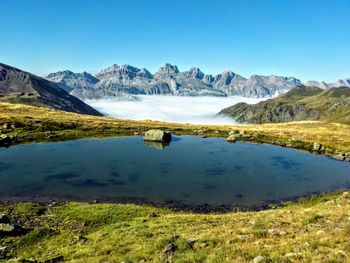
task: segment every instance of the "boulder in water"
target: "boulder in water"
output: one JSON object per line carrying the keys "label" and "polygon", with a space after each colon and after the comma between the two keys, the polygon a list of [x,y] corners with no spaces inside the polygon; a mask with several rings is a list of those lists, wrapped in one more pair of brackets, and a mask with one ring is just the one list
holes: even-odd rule
{"label": "boulder in water", "polygon": [[161,130],[153,129],[146,132],[144,137],[144,141],[161,142],[170,142],[172,137],[170,132],[163,131]]}

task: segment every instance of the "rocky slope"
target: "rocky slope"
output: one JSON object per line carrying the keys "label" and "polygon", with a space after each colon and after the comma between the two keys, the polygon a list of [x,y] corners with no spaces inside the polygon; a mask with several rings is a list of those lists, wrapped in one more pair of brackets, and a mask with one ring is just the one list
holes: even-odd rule
{"label": "rocky slope", "polygon": [[176,65],[166,64],[153,74],[144,68],[140,69],[129,65],[124,65],[120,66],[115,64],[110,67],[104,69],[97,73],[95,77],[87,73],[74,73],[70,71],[63,71],[49,74],[46,78],[57,83],[72,94],[82,99],[93,99],[117,97],[128,97],[140,94],[152,95],[156,94],[186,96],[224,96],[239,95],[247,97],[270,97],[287,91],[297,85],[301,84],[300,80],[291,77],[267,76],[262,76],[254,75],[247,79],[231,71],[226,71],[215,76],[205,74],[198,68],[191,68],[186,71],[180,72]]}
{"label": "rocky slope", "polygon": [[0,101],[5,102],[18,103],[50,107],[48,108],[58,109],[70,112],[101,116],[99,112],[94,109],[77,98],[69,94],[55,83],[16,68],[0,63]]}
{"label": "rocky slope", "polygon": [[350,123],[350,89],[347,87],[341,87],[325,90],[315,87],[299,86],[284,94],[276,98],[267,100],[253,105],[250,105],[246,103],[239,103],[237,104],[222,110],[219,114],[227,115],[240,122],[255,123],[288,122],[292,121],[313,120],[322,120],[346,123]]}
{"label": "rocky slope", "polygon": [[90,74],[86,72],[80,73],[74,73],[68,70],[64,71],[49,74],[46,78],[50,80],[57,83],[60,87],[68,92],[70,92],[74,89],[78,87],[88,88],[94,86],[99,80]]}

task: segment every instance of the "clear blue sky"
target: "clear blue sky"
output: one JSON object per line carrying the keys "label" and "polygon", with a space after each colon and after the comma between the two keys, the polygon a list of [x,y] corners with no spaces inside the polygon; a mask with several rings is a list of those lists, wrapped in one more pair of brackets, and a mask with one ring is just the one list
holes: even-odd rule
{"label": "clear blue sky", "polygon": [[350,0],[217,0],[213,1],[181,0],[110,0],[0,0],[1,35],[0,42],[0,61],[40,75],[59,70],[68,69],[78,72],[85,70],[94,71],[108,66],[114,63],[145,67],[153,72],[166,62],[178,65],[181,71],[195,65],[199,67],[206,73],[218,73],[226,69],[230,69],[245,76],[253,74],[274,74],[299,77],[303,81],[312,79],[331,81],[350,76]]}

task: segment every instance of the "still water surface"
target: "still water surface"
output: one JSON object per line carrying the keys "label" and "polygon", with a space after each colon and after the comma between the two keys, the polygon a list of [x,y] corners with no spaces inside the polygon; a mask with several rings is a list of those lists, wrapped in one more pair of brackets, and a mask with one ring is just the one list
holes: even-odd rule
{"label": "still water surface", "polygon": [[338,161],[326,157],[270,145],[243,143],[227,144],[224,138],[202,138],[190,136],[175,137],[170,145],[164,149],[158,144],[145,145],[141,137],[129,137],[98,139],[87,139],[63,142],[22,145],[0,149],[0,195],[1,199],[38,197],[47,198],[66,198],[72,200],[85,200],[100,199],[123,200],[139,199],[150,202],[160,203],[172,201],[190,205],[208,204],[213,206],[224,205],[246,207],[257,206],[278,200],[292,199],[298,196],[309,195],[313,193],[326,192],[350,187],[350,163]]}

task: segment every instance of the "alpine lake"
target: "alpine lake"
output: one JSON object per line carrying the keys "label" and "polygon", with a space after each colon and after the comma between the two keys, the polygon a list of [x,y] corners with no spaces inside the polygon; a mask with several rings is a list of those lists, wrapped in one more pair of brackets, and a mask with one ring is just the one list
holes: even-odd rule
{"label": "alpine lake", "polygon": [[170,144],[144,142],[141,136],[124,137],[99,139],[84,139],[71,141],[40,143],[14,146],[9,148],[0,148],[0,200],[5,201],[20,201],[27,200],[42,201],[49,200],[122,202],[145,203],[188,210],[210,211],[235,209],[258,209],[287,200],[293,200],[299,197],[328,192],[350,187],[350,163],[335,160],[328,157],[271,145],[238,142],[230,145],[224,138],[204,138],[193,136],[174,136]]}

